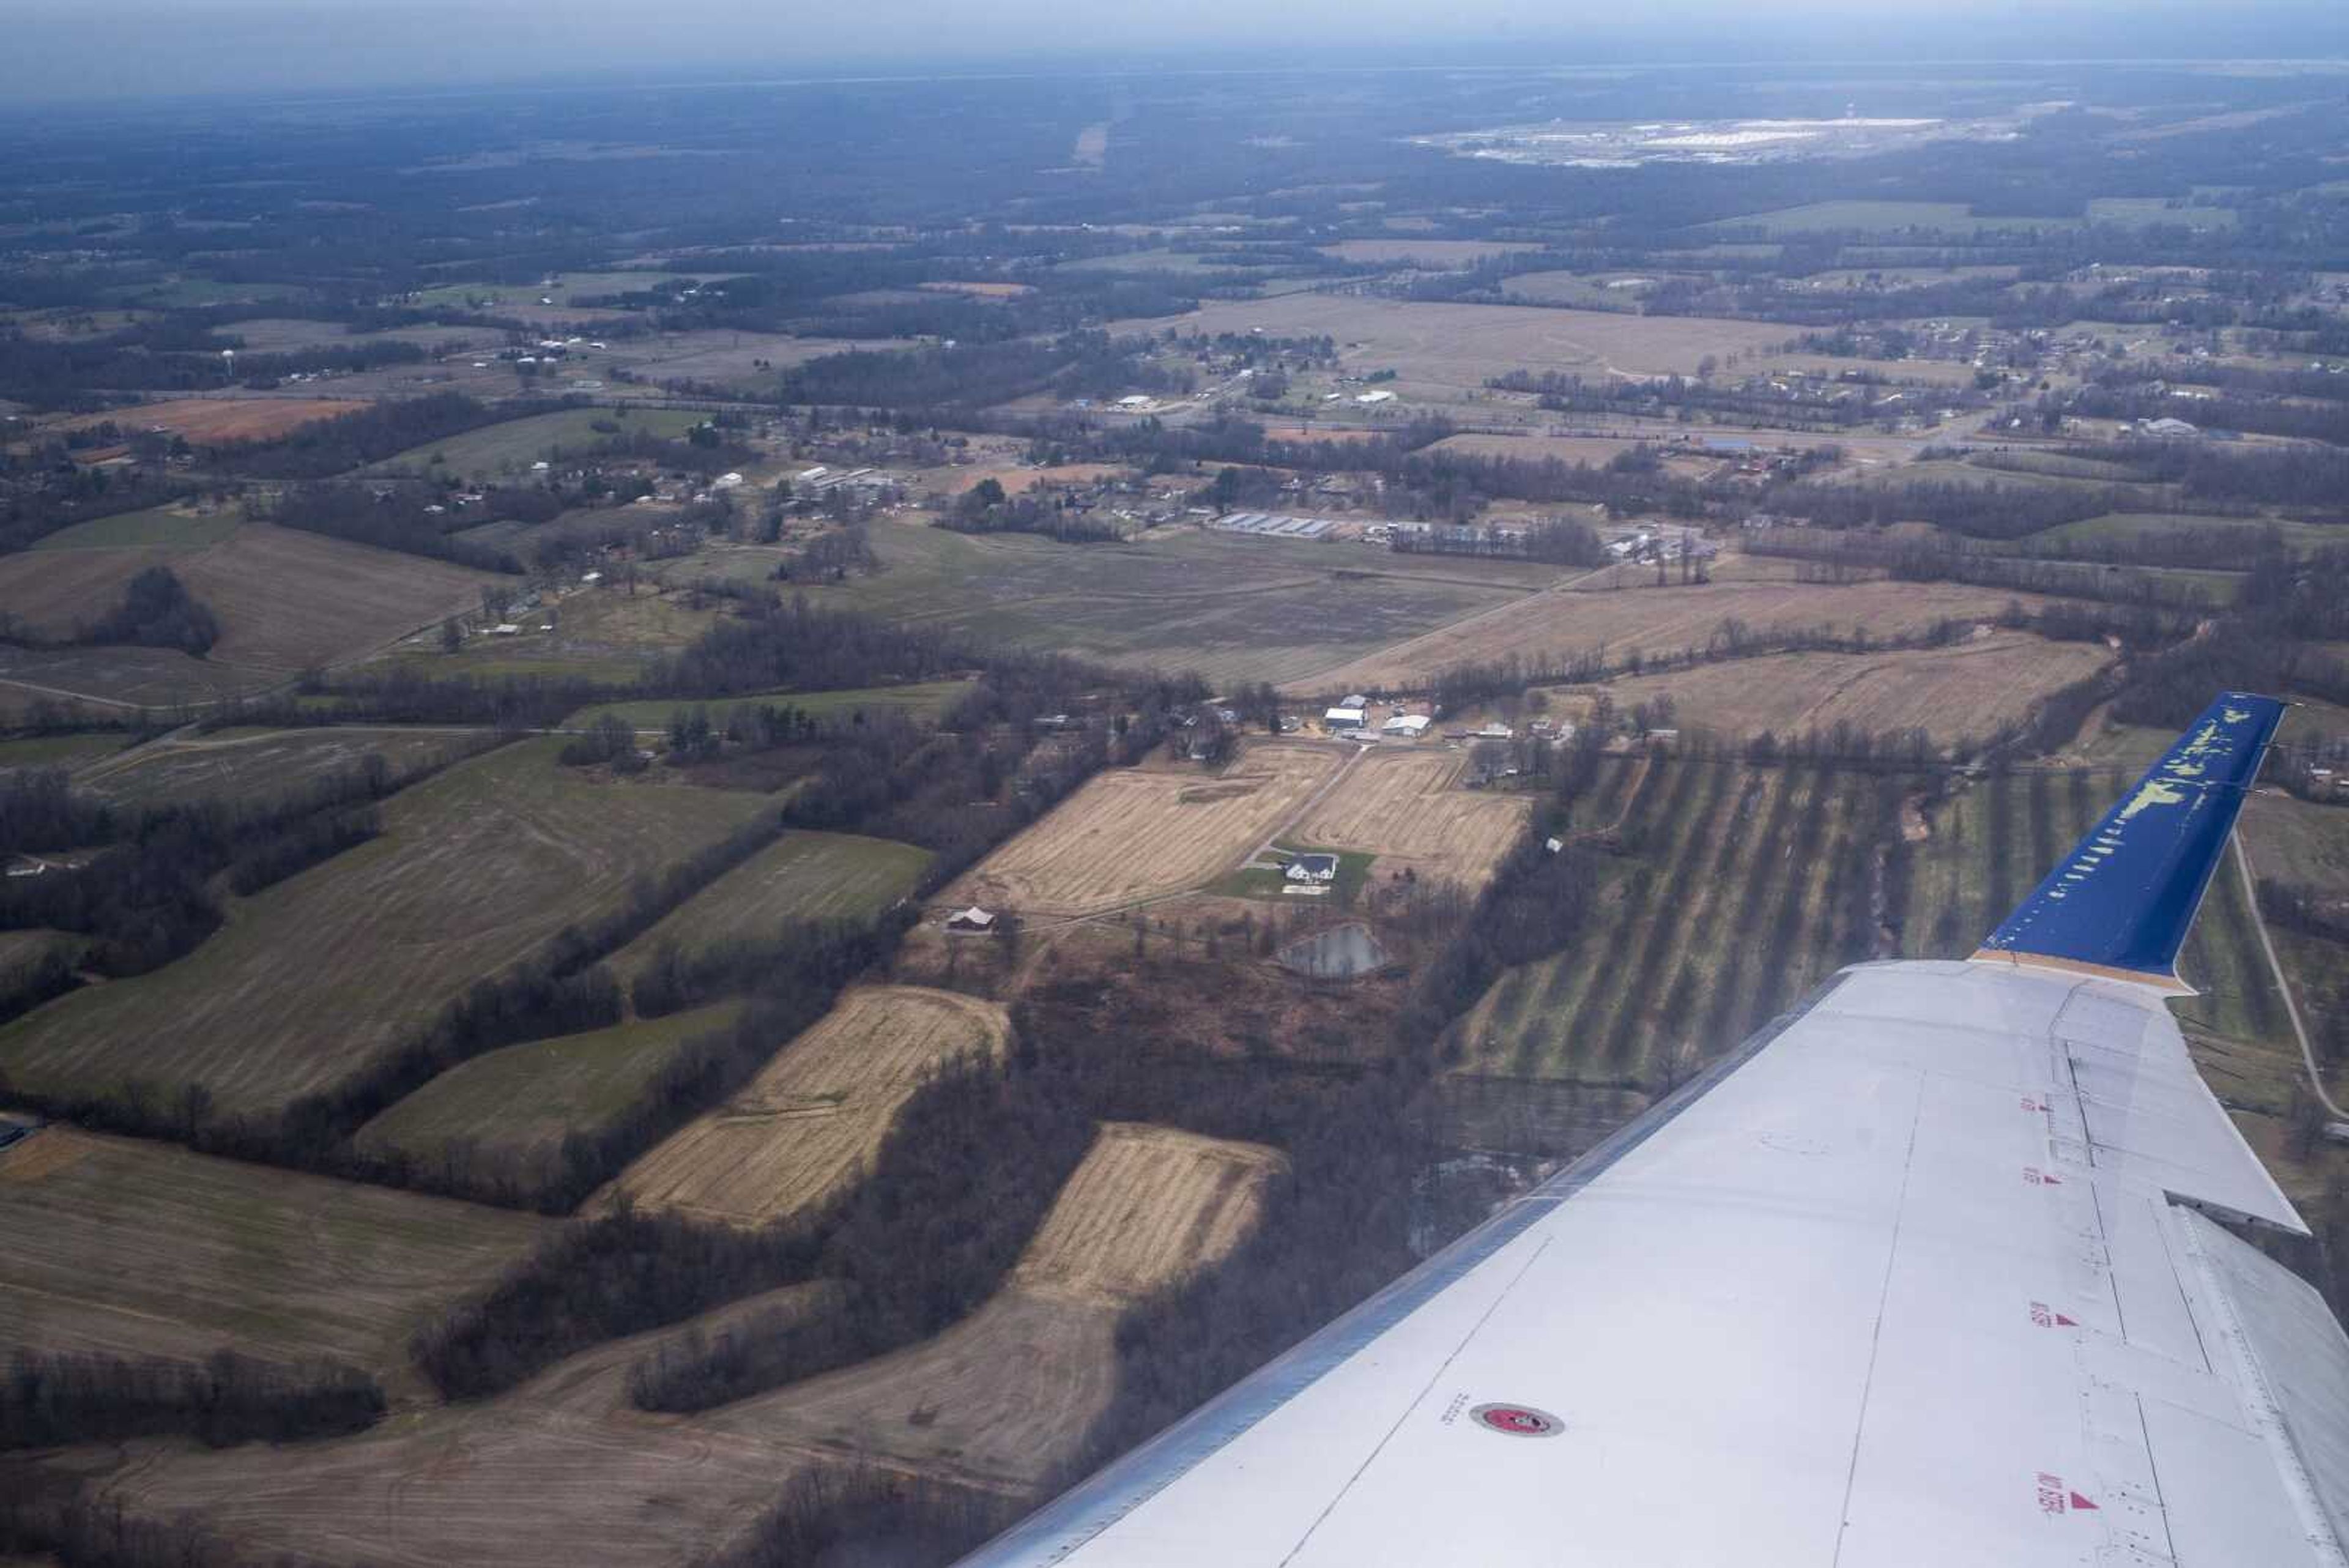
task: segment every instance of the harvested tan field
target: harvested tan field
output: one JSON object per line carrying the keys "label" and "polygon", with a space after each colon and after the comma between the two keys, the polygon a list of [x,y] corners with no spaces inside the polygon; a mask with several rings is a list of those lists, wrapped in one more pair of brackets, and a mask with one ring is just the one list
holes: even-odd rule
{"label": "harvested tan field", "polygon": [[1416,303],[1299,292],[1270,299],[1212,303],[1185,317],[1116,324],[1112,332],[1247,333],[1256,327],[1271,336],[1335,337],[1348,371],[1393,368],[1403,380],[1427,387],[1481,392],[1487,378],[1514,369],[1637,377],[1693,372],[1704,358],[1752,352],[1784,341],[1791,335],[1782,325],[1705,318],[1651,317],[1531,306]]}
{"label": "harvested tan field", "polygon": [[1648,657],[1707,646],[1727,622],[1738,622],[1755,639],[1799,628],[1828,627],[1845,634],[1857,628],[1880,639],[1917,634],[1945,618],[1988,622],[2011,602],[2042,603],[2033,596],[1954,584],[1871,582],[1838,586],[1765,581],[1717,582],[1702,587],[1628,587],[1616,592],[1552,593],[1529,597],[1282,688],[1294,694],[1402,688],[1422,683],[1448,667],[1515,659],[1533,667],[1603,650],[1612,662],[1637,649]]}
{"label": "harvested tan field", "polygon": [[926,291],[957,294],[978,298],[1003,299],[1016,297],[1033,292],[1032,286],[1009,282],[936,280],[916,284],[916,288]]}
{"label": "harvested tan field", "polygon": [[98,1494],[137,1516],[166,1518],[189,1511],[245,1547],[420,1568],[463,1561],[533,1568],[616,1568],[703,1562],[750,1523],[794,1473],[851,1458],[980,1490],[1026,1497],[1071,1457],[1117,1390],[1116,1324],[1132,1300],[1225,1255],[1252,1227],[1264,1183],[1282,1162],[1271,1150],[1145,1126],[1105,1126],[1002,1293],[935,1340],[690,1417],[643,1414],[626,1402],[627,1369],[671,1338],[715,1334],[755,1314],[819,1305],[823,1286],[800,1286],[733,1303],[683,1325],[594,1347],[489,1402],[429,1410],[347,1439],[214,1451],[151,1440],[123,1445],[111,1472],[93,1478]]}
{"label": "harvested tan field", "polygon": [[[130,1513],[166,1518],[191,1511],[260,1560],[274,1552],[298,1552],[314,1561],[436,1568],[453,1563],[496,1563],[510,1568],[618,1568],[702,1563],[757,1518],[794,1474],[829,1457],[756,1433],[636,1412],[626,1397],[628,1366],[683,1327],[608,1343],[566,1360],[510,1394],[485,1403],[432,1408],[350,1438],[279,1447],[261,1443],[217,1452],[157,1442],[127,1445],[119,1466],[95,1484]],[[747,1312],[787,1306],[822,1289],[804,1286],[750,1299],[698,1319],[692,1326],[714,1333]]]}
{"label": "harvested tan field", "polygon": [[1000,1054],[1009,1037],[1009,1022],[1000,1007],[957,993],[910,987],[871,987],[849,991],[823,1019],[789,1044],[745,1089],[716,1111],[698,1118],[635,1161],[606,1191],[631,1199],[640,1210],[675,1210],[703,1220],[755,1227],[798,1213],[842,1191],[878,1151],[904,1104],[936,1067],[964,1053]]}
{"label": "harvested tan field", "polygon": [[1344,757],[1335,747],[1265,742],[1249,745],[1221,774],[1124,769],[1100,774],[1040,821],[999,848],[948,890],[948,901],[1007,907],[1023,913],[1077,914],[1101,911],[1204,885],[1264,842],[1330,778]]}
{"label": "harvested tan field", "polygon": [[358,656],[455,610],[478,607],[478,587],[491,576],[437,561],[264,524],[246,524],[221,544],[171,562],[185,586],[218,615],[224,633],[208,657],[237,664],[292,671]]}
{"label": "harvested tan field", "polygon": [[1211,1138],[1148,1124],[1104,1123],[1084,1161],[1068,1181],[1012,1276],[1015,1290],[1109,1305],[1139,1301],[1227,1255],[1254,1229],[1264,1183],[1286,1166],[1280,1154],[1263,1146]]}
{"label": "harvested tan field", "polygon": [[43,1129],[0,1155],[0,1345],[197,1358],[224,1345],[274,1360],[330,1355],[405,1383],[407,1336],[433,1312],[484,1286],[546,1232],[546,1221],[523,1214],[200,1155],[161,1143],[99,1136],[60,1125]]}
{"label": "harvested tan field", "polygon": [[1378,856],[1380,875],[1407,864],[1418,874],[1479,888],[1488,878],[1524,828],[1531,801],[1516,796],[1470,791],[1458,786],[1465,754],[1422,746],[1366,753],[1348,772],[1336,788],[1312,806],[1288,836],[1296,843],[1314,847],[1358,851]]}
{"label": "harvested tan field", "polygon": [[166,401],[118,410],[66,421],[67,427],[85,427],[110,421],[127,432],[162,428],[198,444],[271,440],[302,424],[348,414],[371,406],[367,401],[352,400],[256,398],[253,399],[192,399]]}
{"label": "harvested tan field", "polygon": [[1844,723],[1876,732],[1922,728],[1940,742],[1985,738],[2002,726],[2022,721],[2039,698],[2108,666],[2113,657],[2101,644],[2053,642],[2023,633],[2000,633],[1947,648],[1860,655],[1810,653],[1769,656],[1614,681],[1605,688],[1620,711],[1664,695],[1671,698],[1677,724],[1745,736],[1765,731],[1783,735]]}

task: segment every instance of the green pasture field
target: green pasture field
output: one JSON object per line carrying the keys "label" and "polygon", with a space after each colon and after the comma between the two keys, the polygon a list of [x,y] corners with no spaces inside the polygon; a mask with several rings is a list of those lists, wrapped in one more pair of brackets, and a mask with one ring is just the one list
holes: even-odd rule
{"label": "green pasture field", "polygon": [[963,680],[943,680],[887,687],[872,687],[824,691],[771,691],[700,702],[657,699],[600,704],[572,714],[565,722],[565,728],[586,728],[611,715],[643,732],[664,730],[678,711],[700,710],[721,729],[737,711],[768,706],[796,708],[826,719],[848,719],[859,712],[896,712],[919,721],[936,721],[972,688]]}
{"label": "green pasture field", "polygon": [[353,1140],[362,1154],[378,1157],[398,1154],[420,1162],[432,1162],[453,1143],[468,1143],[485,1152],[523,1154],[555,1147],[572,1132],[594,1136],[632,1106],[655,1077],[689,1041],[730,1027],[741,1012],[741,1002],[725,1002],[649,1020],[633,1020],[612,1028],[504,1047],[470,1060],[436,1077],[366,1124]]}
{"label": "green pasture field", "polygon": [[1546,566],[1396,556],[1355,543],[1278,543],[1187,530],[1112,545],[1065,545],[1029,535],[965,535],[916,523],[875,526],[873,544],[888,568],[876,575],[807,590],[812,599],[968,633],[981,641],[1058,651],[1130,667],[1193,668],[1217,683],[1300,679],[1507,600],[1558,575]]}
{"label": "green pasture field", "polygon": [[224,508],[208,516],[187,513],[172,504],[92,519],[45,536],[31,546],[36,551],[133,548],[150,550],[192,551],[222,542],[241,525],[244,518],[240,508]]}
{"label": "green pasture field", "polygon": [[761,795],[589,778],[555,763],[559,736],[518,742],[449,769],[385,802],[383,835],[229,907],[227,922],[191,954],[148,974],[80,990],[0,1028],[0,1069],[22,1090],[39,1096],[123,1097],[140,1093],[152,1104],[176,1104],[190,1088],[202,1089],[214,1114],[271,1114],[362,1072],[428,1024],[467,987],[535,954],[560,929],[616,909],[637,878],[660,872],[769,808]]}
{"label": "green pasture field", "polygon": [[0,1275],[0,1344],[30,1348],[197,1359],[224,1346],[282,1362],[326,1355],[378,1374],[396,1394],[417,1381],[408,1368],[408,1341],[417,1327],[515,1265],[551,1228],[534,1216],[190,1152],[169,1144],[92,1135],[61,1124],[41,1130],[0,1156],[0,1249],[10,1261]]}
{"label": "green pasture field", "polygon": [[679,437],[706,417],[688,410],[633,408],[621,411],[600,405],[547,412],[488,426],[414,448],[378,462],[366,472],[406,472],[430,470],[465,477],[492,479],[527,472],[533,461],[553,461],[561,452],[582,452],[611,434],[593,428],[598,421],[618,425],[620,433],[645,431],[662,437]]}
{"label": "green pasture field", "polygon": [[933,856],[926,850],[895,841],[846,834],[795,830],[724,875],[613,956],[615,972],[632,981],[665,945],[688,952],[730,939],[769,936],[791,919],[872,919],[911,894]]}
{"label": "green pasture field", "polygon": [[122,750],[131,739],[122,732],[98,732],[33,736],[0,742],[0,772],[19,769],[71,768],[77,764]]}
{"label": "green pasture field", "polygon": [[279,732],[223,730],[207,735],[151,743],[113,763],[89,769],[77,785],[118,805],[153,805],[198,800],[274,797],[360,763],[370,754],[381,754],[398,774],[454,751],[471,737],[434,731],[319,727]]}
{"label": "green pasture field", "polygon": [[1775,234],[1852,231],[1884,234],[1916,229],[1970,234],[1993,229],[2079,227],[2080,218],[1978,216],[1966,203],[1857,200],[1823,202],[1717,221],[1702,227],[1716,230],[1756,226]]}

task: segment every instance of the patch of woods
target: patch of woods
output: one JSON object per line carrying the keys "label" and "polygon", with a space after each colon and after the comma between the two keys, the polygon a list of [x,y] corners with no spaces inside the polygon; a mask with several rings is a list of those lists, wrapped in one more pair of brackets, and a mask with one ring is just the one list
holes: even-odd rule
{"label": "patch of woods", "polygon": [[212,456],[246,477],[271,480],[318,480],[386,459],[416,447],[495,424],[582,405],[581,399],[512,400],[492,405],[456,392],[439,392],[415,398],[383,400],[356,411],[300,425],[275,440],[226,444],[215,449]]}
{"label": "patch of woods", "polygon": [[850,350],[810,360],[783,373],[780,398],[784,403],[929,410],[979,408],[1046,390],[1063,398],[1097,397],[1117,392],[1187,394],[1195,383],[1188,369],[1166,369],[1148,360],[1149,338],[1113,338],[1101,330],[1069,332],[1055,338],[966,342],[900,350]]}
{"label": "patch of woods", "polygon": [[19,1348],[0,1377],[0,1449],[27,1449],[182,1434],[215,1449],[253,1441],[285,1442],[356,1431],[378,1420],[386,1407],[386,1393],[372,1376],[331,1360],[284,1365],[222,1350],[197,1362],[87,1353],[43,1352]]}
{"label": "patch of woods", "polygon": [[445,505],[440,490],[412,481],[317,482],[286,486],[274,499],[256,506],[256,514],[284,527],[499,573],[518,575],[525,568],[510,551],[468,543],[460,532],[495,519],[539,524],[552,520],[564,509],[562,498],[551,491],[526,487],[492,488],[479,504],[460,508]]}
{"label": "patch of woods", "polygon": [[1071,507],[1063,498],[1040,498],[1030,493],[1009,498],[999,481],[989,476],[957,499],[936,520],[935,525],[965,534],[1019,533],[1032,534],[1071,544],[1115,543],[1125,537],[1113,523],[1093,517],[1089,512]]}

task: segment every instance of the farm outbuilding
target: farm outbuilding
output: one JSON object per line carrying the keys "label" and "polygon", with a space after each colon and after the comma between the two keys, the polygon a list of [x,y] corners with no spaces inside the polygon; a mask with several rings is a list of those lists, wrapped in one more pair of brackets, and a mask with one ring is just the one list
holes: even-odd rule
{"label": "farm outbuilding", "polygon": [[1417,738],[1425,732],[1432,722],[1428,715],[1405,713],[1391,717],[1381,726],[1382,733],[1408,738]]}
{"label": "farm outbuilding", "polygon": [[992,912],[975,905],[949,915],[945,926],[950,931],[982,933],[992,931],[998,917]]}
{"label": "farm outbuilding", "polygon": [[1324,717],[1324,725],[1332,730],[1362,728],[1366,722],[1366,710],[1360,706],[1340,706],[1326,710]]}

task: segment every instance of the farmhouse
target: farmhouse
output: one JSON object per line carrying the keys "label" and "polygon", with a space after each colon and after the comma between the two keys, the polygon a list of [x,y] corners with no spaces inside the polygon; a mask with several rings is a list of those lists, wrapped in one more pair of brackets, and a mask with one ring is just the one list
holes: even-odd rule
{"label": "farmhouse", "polygon": [[1340,859],[1335,854],[1316,853],[1297,856],[1287,867],[1284,875],[1288,881],[1304,883],[1324,883],[1335,881]]}

